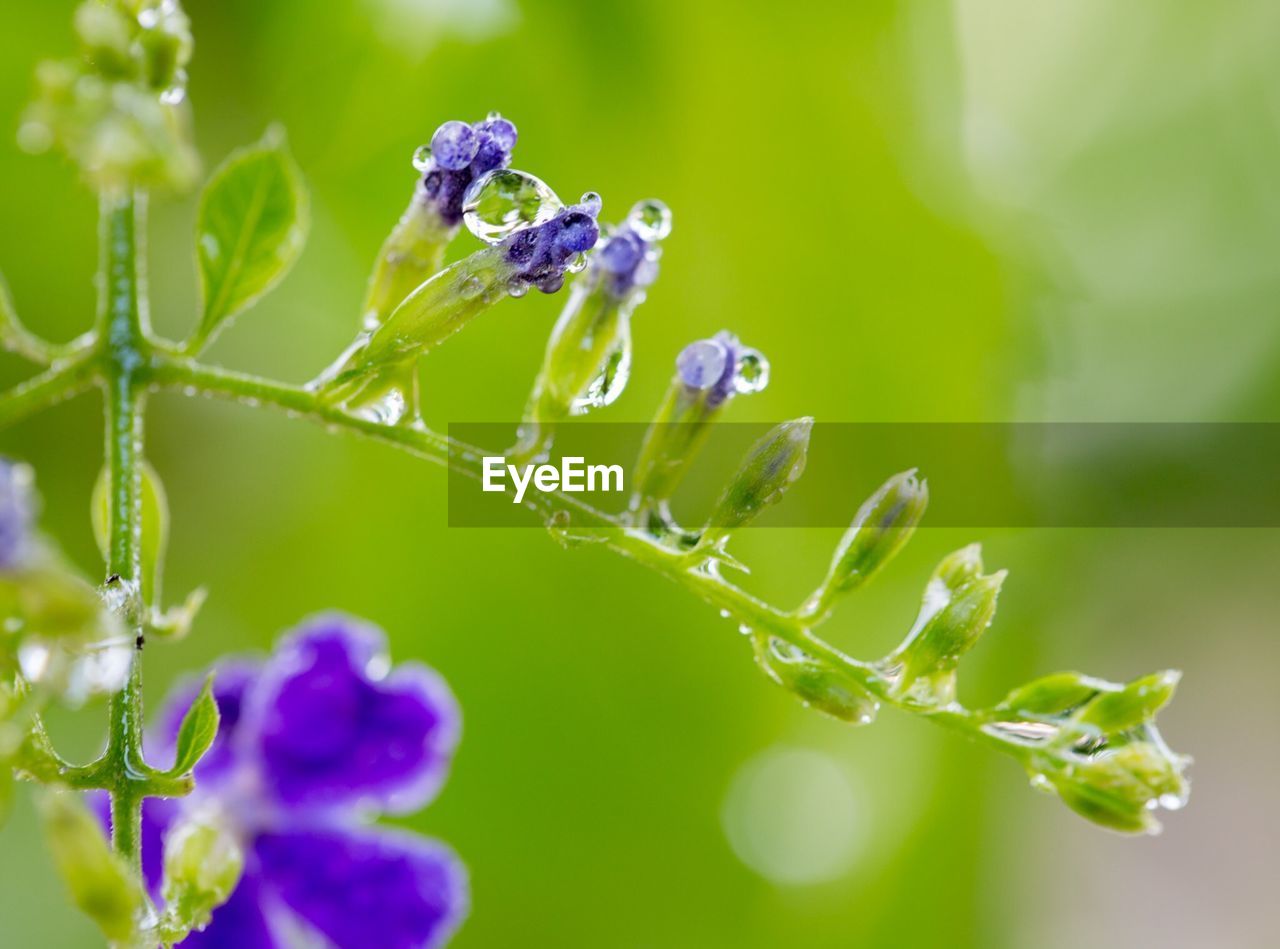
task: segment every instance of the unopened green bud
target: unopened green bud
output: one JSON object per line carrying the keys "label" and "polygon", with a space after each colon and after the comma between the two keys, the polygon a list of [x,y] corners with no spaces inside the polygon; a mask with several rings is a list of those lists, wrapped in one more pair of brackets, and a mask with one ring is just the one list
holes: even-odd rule
{"label": "unopened green bud", "polygon": [[927,483],[917,479],[915,469],[894,476],[865,501],[858,511],[851,526],[840,541],[827,576],[822,585],[811,597],[804,608],[808,614],[826,615],[836,597],[859,588],[896,555],[908,541],[924,514],[928,501]]}
{"label": "unopened green bud", "polygon": [[879,708],[879,702],[845,672],[791,644],[776,638],[756,642],[756,661],[763,671],[776,683],[794,694],[805,704],[843,721],[859,725],[873,723]]}
{"label": "unopened green bud", "polygon": [[419,286],[372,332],[364,335],[311,385],[333,401],[358,407],[370,399],[383,397],[388,378],[410,371],[417,359],[469,324],[474,318],[507,295],[507,286],[514,269],[507,261],[502,246],[482,249],[444,269]]}
{"label": "unopened green bud", "polygon": [[1177,670],[1166,670],[1134,680],[1117,691],[1107,691],[1096,696],[1074,716],[1076,723],[1095,727],[1105,734],[1116,734],[1151,721],[1158,711],[1171,700],[1181,676]]}
{"label": "unopened green bud", "polygon": [[[900,667],[899,692],[909,693],[918,681],[937,683],[927,690],[927,694],[917,693],[917,697],[926,701],[950,701],[953,688],[952,674],[960,657],[972,647],[991,623],[994,616],[999,592],[1007,572],[999,571],[995,574],[974,577],[957,588],[947,601],[913,631],[886,663],[891,667]],[[940,582],[945,582],[944,578],[934,578]]]}
{"label": "unopened green bud", "polygon": [[127,944],[136,937],[138,925],[146,908],[146,898],[140,882],[121,859],[112,851],[98,823],[76,796],[68,792],[49,790],[39,796],[40,815],[47,840],[57,868],[69,890],[75,905],[95,922],[110,941]]}
{"label": "unopened green bud", "polygon": [[780,424],[768,432],[750,448],[741,466],[723,493],[708,524],[701,543],[706,546],[724,536],[728,531],[746,524],[766,508],[779,501],[785,492],[804,473],[813,418],[805,417]]}
{"label": "unopened green bud", "polygon": [[1186,759],[1173,755],[1153,741],[1135,741],[1072,765],[1049,779],[1065,803],[1086,818],[1105,827],[1125,833],[1154,833],[1160,829],[1153,812],[1157,807],[1174,810],[1184,806],[1189,787],[1182,773]]}
{"label": "unopened green bud", "polygon": [[1119,687],[1075,672],[1061,672],[1038,678],[1012,690],[996,708],[1013,715],[1036,717],[1051,717],[1061,715],[1078,707],[1103,691]]}
{"label": "unopened green bud", "polygon": [[204,927],[215,909],[227,901],[239,881],[244,863],[243,849],[235,836],[215,819],[195,818],[176,825],[169,833],[165,841],[163,894],[171,920],[187,930]]}

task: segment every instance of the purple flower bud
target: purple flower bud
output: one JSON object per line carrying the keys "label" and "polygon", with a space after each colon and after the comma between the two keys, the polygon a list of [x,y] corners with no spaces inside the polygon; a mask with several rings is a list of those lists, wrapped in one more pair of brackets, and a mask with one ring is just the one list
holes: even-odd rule
{"label": "purple flower bud", "polygon": [[636,203],[625,220],[611,236],[596,256],[595,264],[607,274],[605,286],[616,296],[622,297],[634,288],[647,286],[656,280],[658,270],[659,244],[671,231],[671,214],[664,203],[652,199]]}
{"label": "purple flower bud", "polygon": [[595,244],[599,235],[599,229],[593,217],[588,212],[571,210],[562,217],[560,232],[557,237],[558,244],[572,253],[581,253],[591,249]]}
{"label": "purple flower bud", "polygon": [[545,293],[554,293],[563,286],[566,271],[570,269],[574,258],[592,248],[600,237],[594,211],[599,209],[588,202],[566,208],[544,223],[523,228],[506,239],[503,244],[507,261],[517,266],[517,271],[512,278],[514,283],[533,285]]}
{"label": "purple flower bud", "polygon": [[487,119],[471,124],[455,120],[442,124],[432,137],[430,148],[431,158],[429,164],[417,166],[426,170],[421,184],[421,191],[445,225],[456,226],[463,218],[462,206],[468,187],[483,174],[509,165],[517,136],[515,125],[494,113]]}
{"label": "purple flower bud", "polygon": [[33,511],[33,495],[31,471],[27,466],[0,459],[0,570],[11,569],[19,564],[29,548]]}
{"label": "purple flower bud", "polygon": [[690,388],[700,390],[708,389],[721,379],[729,362],[729,353],[726,347],[715,339],[694,341],[684,348],[677,358],[676,364],[678,373],[683,383]]}
{"label": "purple flower bud", "polygon": [[454,120],[442,124],[433,135],[431,142],[432,156],[439,167],[449,170],[460,170],[468,166],[476,156],[480,143],[477,133],[471,126],[463,122]]}
{"label": "purple flower bud", "polygon": [[645,246],[636,236],[629,231],[624,230],[610,237],[606,242],[600,252],[598,258],[600,265],[611,274],[619,275],[630,274],[644,256]]}
{"label": "purple flower bud", "polygon": [[496,144],[509,154],[514,147],[518,138],[516,127],[509,121],[493,112],[488,119],[475,124],[476,130],[488,133]]}
{"label": "purple flower bud", "polygon": [[715,408],[736,393],[760,391],[768,384],[768,363],[758,351],[742,345],[736,336],[724,330],[712,338],[691,343],[678,355],[676,363],[678,377],[682,383],[693,390],[705,392],[708,407]]}

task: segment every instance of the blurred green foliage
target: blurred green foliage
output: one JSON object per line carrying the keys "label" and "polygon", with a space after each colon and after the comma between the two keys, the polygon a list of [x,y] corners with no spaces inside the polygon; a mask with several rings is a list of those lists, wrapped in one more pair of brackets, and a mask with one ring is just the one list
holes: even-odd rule
{"label": "blurred green foliage", "polygon": [[[212,352],[225,363],[299,381],[317,372],[353,334],[368,267],[414,182],[409,157],[441,121],[500,110],[521,128],[515,160],[565,196],[599,190],[607,219],[652,194],[676,212],[659,282],[636,315],[633,382],[609,417],[643,422],[665,389],[673,356],[686,341],[729,327],[771,357],[772,388],[732,407],[737,420],[1276,419],[1280,332],[1276,318],[1280,67],[1272,52],[1280,11],[1264,0],[1174,8],[1154,2],[759,3],[371,0],[189,0],[197,47],[189,87],[206,168],[281,121],[313,193],[310,246],[287,281]],[[1071,665],[1119,680],[1164,664],[1187,671],[1165,733],[1196,758],[1196,799],[1156,841],[1114,839],[1026,790],[1016,767],[898,715],[856,731],[806,711],[762,679],[733,629],[678,590],[598,551],[563,552],[537,531],[445,530],[445,477],[402,455],[240,409],[156,397],[148,444],[171,499],[170,591],[207,584],[212,594],[190,640],[146,654],[152,708],[175,676],[233,650],[265,647],[277,632],[316,608],[346,608],[388,628],[398,658],[422,657],[449,678],[465,709],[465,740],[444,797],[411,823],[453,844],[472,868],[475,908],[457,946],[682,947],[1262,945],[1277,921],[1270,794],[1280,763],[1243,722],[1277,720],[1276,537],[1262,532],[1148,531],[961,532],[929,528],[829,629],[854,654],[881,655],[906,629],[927,570],[945,551],[982,539],[991,565],[1010,568],[998,631],[968,659],[973,701],[995,701],[1013,682]],[[68,339],[86,326],[94,304],[95,202],[66,165],[0,146],[0,261],[25,320],[52,338]],[[745,762],[778,743],[827,753],[849,782],[833,816],[782,795],[750,819],[781,822],[775,841],[822,839],[823,820],[857,832],[825,881],[776,884],[739,862],[720,825],[726,793]],[[425,363],[424,402],[431,423],[517,417],[560,297],[505,303]],[[99,408],[84,399],[4,434],[0,449],[35,464],[50,530],[85,569],[98,569],[87,506],[102,454]],[[91,924],[47,908],[64,897],[30,820],[12,819],[0,839],[0,910],[7,945],[91,946]],[[0,41],[0,128],[12,142],[38,59],[70,52],[71,0],[6,5]],[[156,202],[150,254],[156,326],[183,334],[198,317],[191,196]],[[822,574],[838,531],[759,530],[741,546],[762,595],[796,602]],[[62,745],[87,757],[101,740],[101,715],[88,710],[50,723]],[[852,516],[860,497],[830,498]]]}

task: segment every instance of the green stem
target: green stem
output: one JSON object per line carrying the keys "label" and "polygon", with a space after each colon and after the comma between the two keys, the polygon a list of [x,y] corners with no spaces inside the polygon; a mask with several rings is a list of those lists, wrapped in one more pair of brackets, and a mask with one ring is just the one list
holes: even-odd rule
{"label": "green stem", "polygon": [[99,370],[96,353],[91,350],[85,350],[21,383],[0,396],[0,427],[16,423],[36,412],[72,397],[90,388],[97,379]]}
{"label": "green stem", "polygon": [[141,579],[141,479],[144,389],[140,379],[149,349],[145,334],[145,277],[139,237],[145,216],[145,197],[126,194],[106,194],[102,200],[102,300],[99,316],[105,390],[106,438],[105,451],[108,474],[108,524],[107,585],[117,585],[122,593],[124,620],[139,643],[126,688],[111,698],[109,739],[104,764],[110,781],[113,846],[118,853],[141,874],[141,804],[147,785],[142,749],[141,633],[139,594]]}
{"label": "green stem", "polygon": [[[524,506],[546,517],[561,511],[569,514],[573,530],[584,529],[610,549],[679,584],[759,635],[774,636],[838,667],[877,699],[921,716],[1026,762],[1028,748],[991,734],[982,728],[992,720],[986,712],[953,705],[939,708],[918,705],[898,695],[873,665],[855,660],[814,635],[806,618],[769,605],[682,552],[666,547],[648,535],[572,496],[557,491],[539,495],[532,492],[525,495]],[[328,429],[350,431],[390,445],[478,480],[483,474],[483,456],[495,454],[419,426],[388,425],[364,419],[326,402],[307,389],[180,359],[156,355],[148,379],[158,387],[228,399],[252,406],[269,406],[321,423]]]}

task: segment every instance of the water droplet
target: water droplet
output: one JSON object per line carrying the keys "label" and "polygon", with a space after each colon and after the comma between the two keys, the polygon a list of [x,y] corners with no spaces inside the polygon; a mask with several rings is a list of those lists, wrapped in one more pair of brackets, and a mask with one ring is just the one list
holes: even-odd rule
{"label": "water droplet", "polygon": [[429,144],[424,144],[419,146],[414,152],[412,158],[413,167],[418,171],[424,173],[431,167],[432,157],[431,148]]}
{"label": "water droplet", "polygon": [[461,296],[467,299],[473,299],[481,295],[485,289],[485,282],[475,275],[466,275],[460,280],[459,287],[459,291]]}
{"label": "water droplet", "polygon": [[597,192],[589,191],[583,194],[578,201],[583,210],[594,217],[599,213],[602,207],[602,198]]}
{"label": "water droplet", "polygon": [[578,273],[582,271],[586,268],[588,262],[585,254],[578,254],[567,263],[566,270],[570,273]]}
{"label": "water droplet", "polygon": [[744,394],[759,392],[766,388],[769,382],[770,368],[768,360],[759,351],[752,349],[743,349],[739,354],[733,382],[735,391]]}
{"label": "water droplet", "polygon": [[607,359],[601,371],[588,386],[583,395],[571,403],[570,410],[573,415],[580,415],[597,408],[609,405],[617,399],[625,388],[630,375],[632,353],[630,333],[628,329],[622,334],[618,343]]}
{"label": "water droplet", "polygon": [[496,169],[480,177],[468,189],[463,203],[464,221],[469,230],[477,237],[491,244],[498,243],[518,230],[547,222],[563,208],[563,204],[551,189],[539,179],[527,173],[510,169]]}
{"label": "water droplet", "polygon": [[185,98],[186,91],[183,85],[175,83],[162,91],[159,96],[161,103],[172,106],[180,104]]}
{"label": "water droplet", "polygon": [[523,296],[527,293],[529,287],[528,283],[518,277],[515,277],[507,282],[507,294],[515,299]]}
{"label": "water droplet", "polygon": [[752,627],[747,624],[741,623],[738,628],[739,633],[745,636],[751,635],[754,631]]}
{"label": "water droplet", "polygon": [[1188,798],[1187,792],[1179,793],[1168,792],[1159,796],[1158,801],[1159,806],[1165,809],[1175,811],[1181,809],[1186,805]]}
{"label": "water droplet", "polygon": [[672,217],[669,209],[662,201],[651,199],[635,204],[628,215],[627,223],[637,236],[647,242],[659,241],[667,237],[672,229]]}
{"label": "water droplet", "polygon": [[1001,738],[1010,739],[1018,743],[1041,744],[1057,736],[1060,730],[1057,726],[1047,722],[1025,721],[1008,721],[991,723],[983,726],[983,731]]}
{"label": "water droplet", "polygon": [[719,612],[720,617],[725,619],[729,619],[732,614],[728,609],[721,609]]}
{"label": "water droplet", "polygon": [[1035,790],[1045,793],[1053,793],[1053,788],[1052,783],[1048,777],[1041,773],[1036,773],[1030,776],[1030,786]]}

